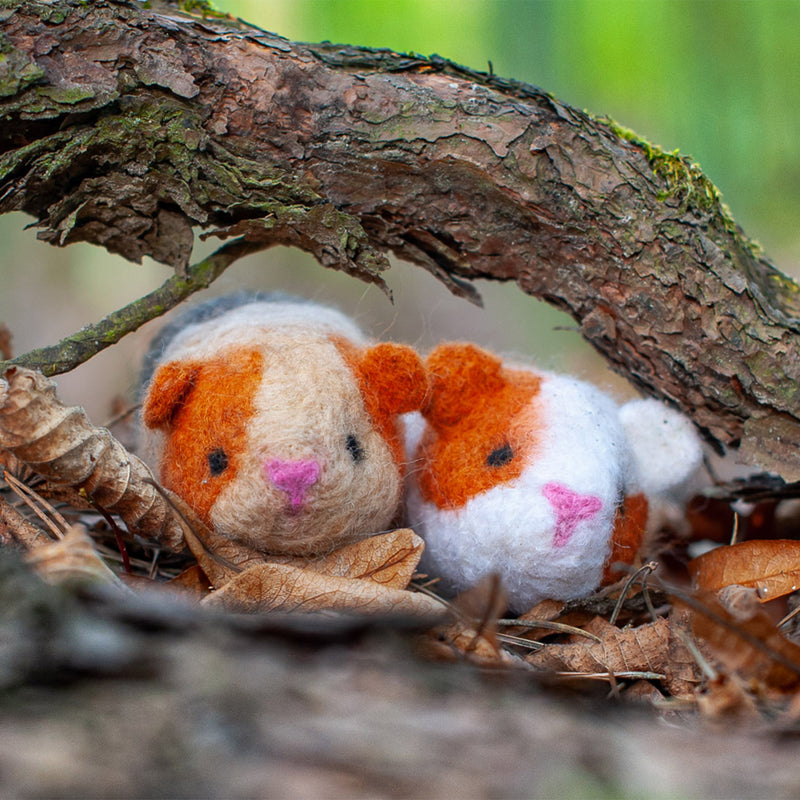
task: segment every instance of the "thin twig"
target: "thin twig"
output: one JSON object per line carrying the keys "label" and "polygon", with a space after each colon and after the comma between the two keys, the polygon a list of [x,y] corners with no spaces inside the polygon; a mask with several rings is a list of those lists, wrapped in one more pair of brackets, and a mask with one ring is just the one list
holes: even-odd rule
{"label": "thin twig", "polygon": [[[4,479],[12,491],[27,505],[31,508],[38,517],[42,520],[58,539],[63,538],[65,534],[71,527],[62,515],[49,503],[30,487],[18,480],[6,470],[4,474]],[[52,518],[48,517],[42,509],[48,512]],[[62,529],[58,529],[58,525],[62,525]]]}
{"label": "thin twig", "polygon": [[729,544],[732,545],[736,544],[738,537],[740,516],[736,510],[734,513],[734,520],[732,533],[731,538]]}
{"label": "thin twig", "polygon": [[498,640],[506,644],[523,647],[532,650],[542,650],[546,645],[540,642],[507,634],[497,633],[496,635]]}
{"label": "thin twig", "polygon": [[207,258],[187,268],[185,275],[174,275],[159,288],[109,315],[97,323],[85,327],[56,344],[33,350],[7,361],[0,362],[0,374],[12,366],[22,366],[39,370],[47,377],[68,372],[143,325],[168,311],[197,291],[206,288],[224,272],[227,267],[240,258],[264,248],[265,244],[238,239],[221,247]]}
{"label": "thin twig", "polygon": [[777,624],[776,628],[781,628],[790,621],[797,615],[800,613],[800,604],[798,607],[793,610],[783,617]]}
{"label": "thin twig", "polygon": [[126,574],[132,574],[130,558],[125,544],[123,538],[122,532],[110,513],[94,501],[84,489],[80,489],[79,493],[105,520],[111,529],[115,537],[116,543],[122,560],[123,568]]}
{"label": "thin twig", "polygon": [[549,629],[557,632],[586,637],[592,639],[598,643],[602,643],[602,639],[594,634],[577,627],[552,621],[538,620],[525,620],[501,619],[496,622],[500,626]]}
{"label": "thin twig", "polygon": [[104,423],[103,427],[110,429],[122,422],[136,412],[142,407],[142,403],[137,403],[129,406],[111,418],[111,419]]}
{"label": "thin twig", "polygon": [[603,680],[608,681],[612,680],[623,679],[665,680],[666,676],[660,673],[639,671],[627,671],[613,672],[609,671],[607,672],[588,673],[570,672],[554,672],[553,674],[560,678],[586,679]]}
{"label": "thin twig", "polygon": [[488,630],[496,617],[496,607],[500,598],[501,588],[501,582],[498,575],[494,574],[490,577],[491,582],[491,586],[488,599],[476,629],[475,642],[481,637],[485,638],[483,633]]}
{"label": "thin twig", "polygon": [[[634,572],[627,580],[618,599],[611,617],[609,621],[611,625],[615,625],[625,600],[632,586],[637,579],[641,577],[643,579],[657,568],[657,562],[650,562]],[[652,603],[649,603],[648,608],[653,616],[654,620],[656,619],[655,612],[652,608]],[[649,599],[649,595],[645,601],[648,605]]]}
{"label": "thin twig", "polygon": [[690,635],[680,627],[676,626],[675,633],[693,657],[698,665],[709,681],[713,682],[717,680],[719,676],[717,671],[703,655]]}
{"label": "thin twig", "polygon": [[42,544],[42,538],[48,543],[52,541],[51,537],[43,530],[38,527],[22,515],[20,511],[6,501],[4,497],[0,494],[0,542],[6,544],[12,541],[20,543],[28,549],[32,549]]}

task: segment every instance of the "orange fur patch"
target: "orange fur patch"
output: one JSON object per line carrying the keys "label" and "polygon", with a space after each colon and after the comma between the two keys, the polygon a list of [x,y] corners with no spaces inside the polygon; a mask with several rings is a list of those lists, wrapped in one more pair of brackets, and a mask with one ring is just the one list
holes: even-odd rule
{"label": "orange fur patch", "polygon": [[[524,413],[540,389],[541,379],[530,372],[503,368],[499,359],[473,345],[463,344],[448,344],[437,347],[430,355],[427,362],[432,384],[431,400],[422,412],[431,427],[423,437],[420,453],[425,465],[419,477],[420,492],[426,501],[435,503],[439,508],[461,508],[471,498],[501,484],[508,483],[521,475],[536,443],[536,422],[530,414]],[[491,454],[510,446],[511,458],[507,462],[492,465],[486,461]]]}
{"label": "orange fur patch", "polygon": [[648,513],[648,502],[644,494],[637,494],[625,497],[622,507],[617,511],[612,538],[612,550],[605,563],[602,585],[608,585],[625,576],[625,571],[612,566],[616,564],[631,565],[639,553],[645,533]]}
{"label": "orange fur patch", "polygon": [[383,343],[361,350],[342,337],[330,337],[358,381],[365,408],[377,430],[390,447],[397,464],[405,463],[404,448],[397,416],[420,408],[427,394],[428,386],[427,375],[420,357],[411,347],[393,343]]}
{"label": "orange fur patch", "polygon": [[[209,361],[174,362],[163,365],[155,373],[144,408],[144,420],[149,427],[164,427],[168,437],[161,465],[161,482],[188,502],[205,522],[209,524],[209,513],[220,492],[236,475],[239,458],[246,448],[247,426],[254,412],[254,398],[262,377],[263,357],[258,350],[239,348],[225,353],[222,357]],[[228,466],[218,475],[213,475],[209,462],[209,454],[217,450],[224,451]]]}

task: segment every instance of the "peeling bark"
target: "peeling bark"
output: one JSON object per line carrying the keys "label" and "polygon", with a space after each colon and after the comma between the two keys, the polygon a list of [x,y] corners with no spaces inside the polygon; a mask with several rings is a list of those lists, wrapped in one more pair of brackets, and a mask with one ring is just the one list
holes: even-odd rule
{"label": "peeling bark", "polygon": [[732,221],[713,186],[689,160],[659,151],[616,125],[571,108],[537,88],[464,69],[451,62],[346,46],[296,44],[229,19],[191,18],[169,8],[145,9],[129,0],[0,2],[0,213],[20,209],[37,217],[41,237],[58,245],[85,239],[136,260],[146,254],[184,270],[189,261],[192,227],[265,245],[285,242],[309,250],[323,263],[379,283],[387,250],[430,270],[461,295],[473,296],[472,278],[514,280],[524,290],[572,314],[588,341],[640,388],[681,406],[717,443],[743,447],[748,459],[794,480],[800,478],[799,287],[775,269]]}

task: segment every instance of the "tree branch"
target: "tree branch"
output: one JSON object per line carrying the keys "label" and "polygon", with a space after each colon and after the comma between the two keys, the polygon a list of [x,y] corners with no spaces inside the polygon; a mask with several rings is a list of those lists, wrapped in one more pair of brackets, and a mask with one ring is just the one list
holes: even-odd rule
{"label": "tree branch", "polygon": [[47,377],[70,371],[146,323],[162,315],[197,291],[206,288],[224,272],[234,261],[259,249],[252,244],[237,240],[220,248],[209,257],[187,269],[184,275],[176,275],[170,278],[159,288],[109,315],[97,323],[85,327],[54,345],[36,349],[7,361],[0,362],[0,375],[10,366],[21,366],[39,370]]}
{"label": "tree branch", "polygon": [[688,159],[658,150],[613,123],[571,108],[537,88],[469,70],[444,60],[339,45],[300,45],[234,21],[199,19],[122,0],[21,2],[2,12],[0,77],[0,212],[22,209],[38,218],[42,237],[58,245],[86,239],[138,261],[146,253],[181,270],[188,263],[193,225],[250,241],[289,243],[312,251],[324,263],[378,283],[387,250],[428,269],[464,294],[475,277],[507,280],[571,313],[595,347],[638,386],[681,407],[718,443],[736,446],[753,462],[800,479],[800,287],[777,271],[732,221],[710,181]]}

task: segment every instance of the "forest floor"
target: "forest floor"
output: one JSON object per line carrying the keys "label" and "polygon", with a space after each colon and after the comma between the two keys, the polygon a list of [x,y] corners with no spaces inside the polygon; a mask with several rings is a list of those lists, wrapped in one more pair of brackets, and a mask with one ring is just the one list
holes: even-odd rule
{"label": "forest floor", "polygon": [[797,797],[800,793],[800,762],[794,726],[705,719],[693,712],[664,711],[615,700],[603,681],[576,691],[553,687],[523,671],[479,668],[468,664],[434,663],[417,655],[418,633],[396,623],[210,615],[149,591],[124,600],[86,595],[44,584],[8,552],[0,554],[0,790],[4,798],[128,797],[297,798],[352,797],[569,798]]}

